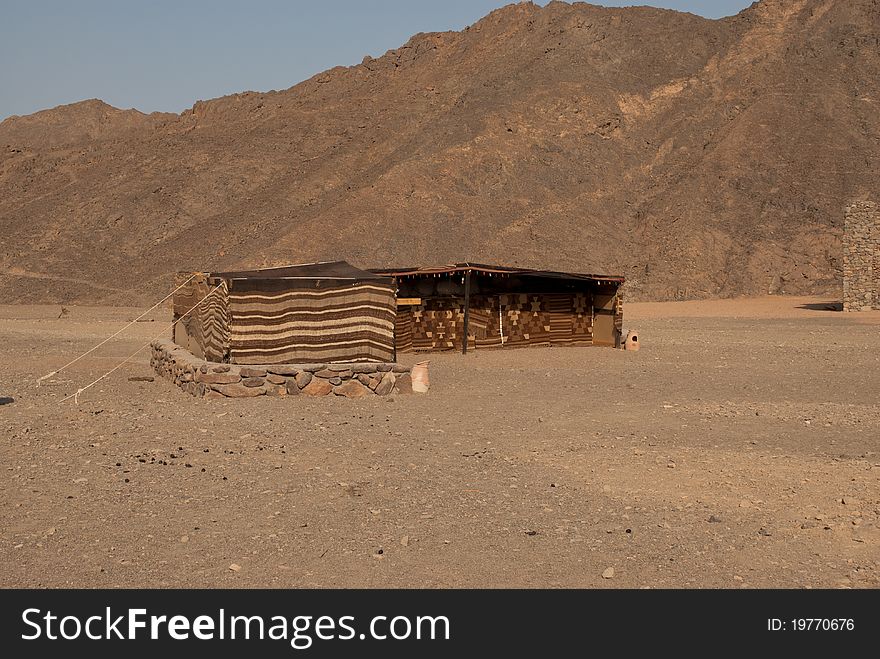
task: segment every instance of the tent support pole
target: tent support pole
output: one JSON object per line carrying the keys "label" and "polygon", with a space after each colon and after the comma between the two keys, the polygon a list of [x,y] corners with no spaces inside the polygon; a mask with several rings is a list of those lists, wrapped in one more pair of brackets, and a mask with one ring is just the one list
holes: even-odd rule
{"label": "tent support pole", "polygon": [[463,331],[462,346],[462,354],[467,354],[468,344],[469,318],[470,297],[471,287],[471,271],[467,270],[465,275],[464,306]]}

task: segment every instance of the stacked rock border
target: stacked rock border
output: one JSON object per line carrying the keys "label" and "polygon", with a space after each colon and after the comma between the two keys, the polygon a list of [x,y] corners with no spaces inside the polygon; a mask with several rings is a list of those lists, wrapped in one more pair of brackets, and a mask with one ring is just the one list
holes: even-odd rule
{"label": "stacked rock border", "polygon": [[867,311],[873,309],[880,309],[880,206],[874,202],[857,202],[846,209],[843,244],[843,311]]}
{"label": "stacked rock border", "polygon": [[151,365],[156,372],[193,396],[210,399],[257,397],[261,395],[278,396],[302,395],[313,396],[335,395],[350,398],[361,398],[375,395],[384,396],[393,393],[413,393],[410,368],[394,363],[302,364],[243,365],[215,363],[203,360],[169,340],[157,340],[152,343]]}

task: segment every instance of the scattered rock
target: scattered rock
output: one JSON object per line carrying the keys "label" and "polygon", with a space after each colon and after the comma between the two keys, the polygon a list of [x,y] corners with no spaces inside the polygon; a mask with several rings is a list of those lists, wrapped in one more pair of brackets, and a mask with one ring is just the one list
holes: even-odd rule
{"label": "scattered rock", "polygon": [[[300,393],[300,389],[297,384],[296,379],[292,379],[287,381],[285,387],[286,387],[286,391],[288,395],[297,395]],[[310,376],[312,374],[306,374]]]}
{"label": "scattered rock", "polygon": [[10,404],[14,402],[14,398],[6,396],[2,396],[4,397],[0,397],[0,405],[5,405]]}
{"label": "scattered rock", "polygon": [[400,540],[400,544],[404,547],[408,547],[409,545],[409,537],[408,535],[404,535]]}
{"label": "scattered rock", "polygon": [[255,376],[247,377],[242,380],[241,384],[246,387],[261,387],[266,381],[261,377]]}
{"label": "scattered rock", "polygon": [[206,390],[203,397],[205,399],[212,400],[223,399],[227,398],[223,394],[217,391],[213,390]]}
{"label": "scattered rock", "polygon": [[185,535],[180,538],[180,542],[183,543],[188,543],[189,539],[190,538],[186,535]]}
{"label": "scattered rock", "polygon": [[234,572],[238,572],[241,570],[241,566],[235,563],[234,563],[230,565],[228,569]]}
{"label": "scattered rock", "polygon": [[750,501],[745,499],[744,499],[740,501],[739,506],[741,508],[748,508],[752,505]]}
{"label": "scattered rock", "polygon": [[286,379],[282,376],[275,374],[268,374],[265,378],[267,382],[278,385],[282,385],[286,384]]}
{"label": "scattered rock", "polygon": [[388,372],[392,371],[393,366],[394,365],[386,363],[382,363],[384,364],[378,364],[376,368],[377,372]]}
{"label": "scattered rock", "polygon": [[341,385],[342,381],[342,378],[338,377],[333,377],[328,379],[328,381],[331,385],[338,386],[336,385]]}
{"label": "scattered rock", "polygon": [[615,571],[613,567],[609,567],[602,572],[602,578],[605,579],[611,579],[615,576]]}
{"label": "scattered rock", "polygon": [[149,376],[132,376],[128,378],[128,381],[135,382],[153,382],[155,377]]}
{"label": "scattered rock", "polygon": [[314,372],[314,376],[320,378],[329,379],[337,377],[337,372],[326,368],[321,370]]}
{"label": "scattered rock", "polygon": [[240,370],[240,374],[242,378],[264,378],[267,374],[267,370],[262,368],[248,367],[242,367]]}
{"label": "scattered rock", "polygon": [[538,532],[535,530],[526,530],[525,533],[528,536],[533,536],[537,535]]}
{"label": "scattered rock", "polygon": [[230,366],[225,364],[224,364],[213,367],[211,370],[215,373],[226,373],[230,371]]}
{"label": "scattered rock", "polygon": [[296,385],[301,389],[305,388],[313,379],[313,374],[306,371],[304,371],[297,374],[295,378]]}
{"label": "scattered rock", "polygon": [[711,514],[708,520],[709,523],[721,523],[722,519],[721,518]]}

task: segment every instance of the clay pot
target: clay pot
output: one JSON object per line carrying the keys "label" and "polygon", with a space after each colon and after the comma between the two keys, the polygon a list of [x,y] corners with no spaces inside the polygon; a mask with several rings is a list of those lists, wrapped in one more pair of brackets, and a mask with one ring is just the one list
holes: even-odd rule
{"label": "clay pot", "polygon": [[630,330],[625,341],[624,346],[624,350],[634,351],[638,351],[640,347],[638,333],[636,330]]}
{"label": "clay pot", "polygon": [[417,363],[411,370],[412,390],[417,393],[425,393],[429,390],[428,360]]}

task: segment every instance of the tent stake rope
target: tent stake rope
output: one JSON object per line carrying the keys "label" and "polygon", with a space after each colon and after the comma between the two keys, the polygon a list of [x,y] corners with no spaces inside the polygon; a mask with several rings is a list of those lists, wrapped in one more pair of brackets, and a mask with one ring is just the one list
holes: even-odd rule
{"label": "tent stake rope", "polygon": [[77,405],[79,395],[104,379],[127,363],[156,340],[172,328],[185,317],[191,313],[216,291],[223,286],[222,281],[186,312],[162,330],[137,350],[116,366],[89,384],[79,389],[74,393],[61,400],[61,404],[73,398]]}
{"label": "tent stake rope", "polygon": [[174,290],[155,304],[142,314],[119,330],[87,351],[63,366],[39,378],[36,382],[38,388],[42,381],[47,379],[59,373],[93,352],[114,338],[139,321],[189,283],[195,277],[197,273],[195,273]]}

